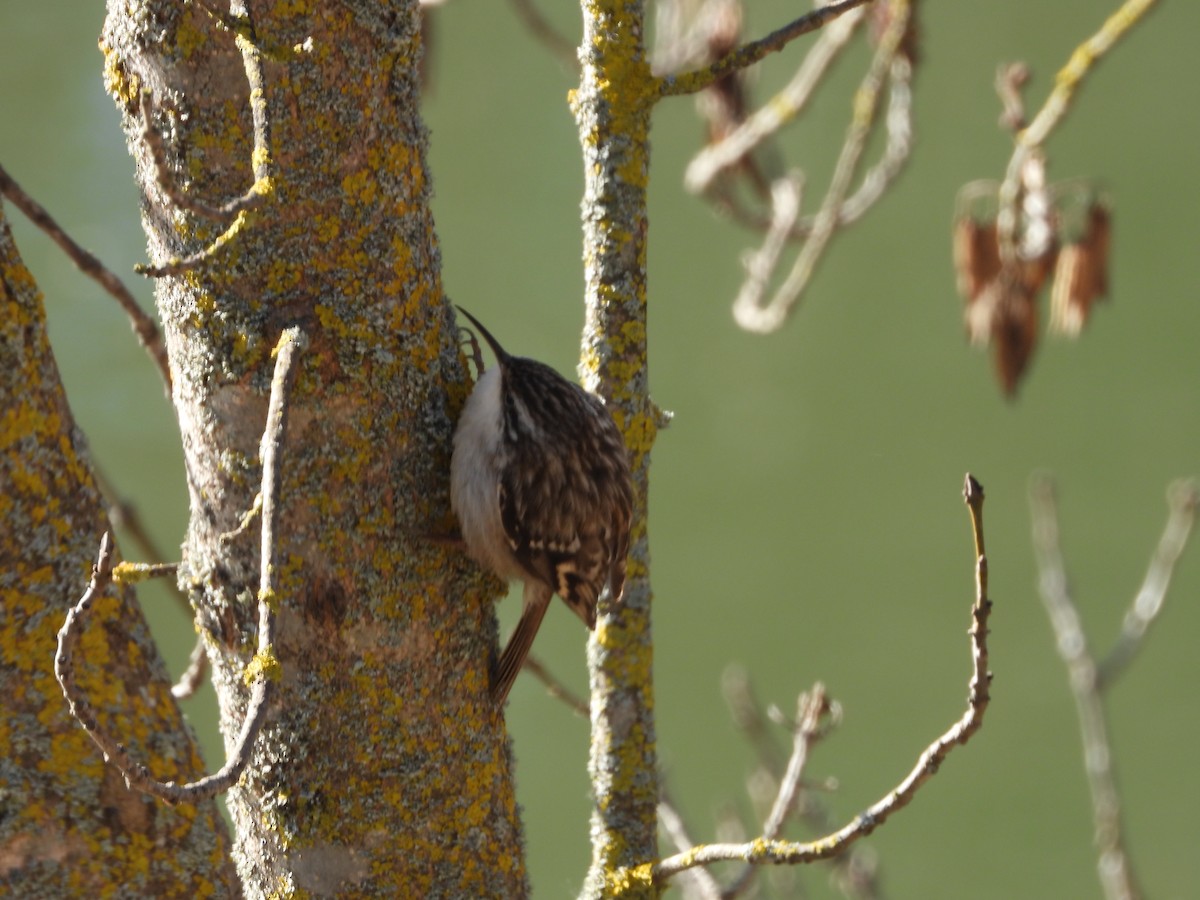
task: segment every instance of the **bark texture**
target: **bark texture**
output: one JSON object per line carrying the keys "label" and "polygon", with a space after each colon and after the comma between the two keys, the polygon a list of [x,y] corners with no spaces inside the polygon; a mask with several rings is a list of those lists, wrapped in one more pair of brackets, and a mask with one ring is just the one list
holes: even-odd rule
{"label": "bark texture", "polygon": [[648,863],[657,857],[657,772],[647,514],[650,450],[664,418],[650,401],[647,335],[646,259],[650,113],[658,96],[646,53],[644,39],[645,10],[641,0],[584,0],[580,88],[571,96],[584,158],[585,190],[582,207],[586,294],[589,315],[581,365],[585,386],[603,393],[630,450],[636,497],[625,597],[620,607],[602,610],[589,646],[592,736],[589,769],[595,800],[591,824],[592,858],[582,897],[656,897],[662,890],[650,880]]}
{"label": "bark texture", "polygon": [[[140,93],[149,90],[171,180],[186,195],[219,206],[251,186],[265,198],[201,265],[158,281],[157,301],[168,348],[192,504],[181,578],[193,601],[210,656],[227,739],[239,731],[247,693],[242,675],[254,650],[259,547],[256,528],[222,541],[252,506],[261,475],[259,452],[272,367],[270,352],[284,327],[299,326],[310,340],[295,380],[281,464],[279,607],[275,657],[283,668],[276,699],[246,775],[230,796],[238,871],[251,897],[298,891],[325,896],[522,897],[526,884],[504,718],[488,697],[488,663],[495,644],[494,582],[484,580],[460,552],[435,538],[454,529],[448,506],[449,437],[466,389],[464,362],[442,290],[425,157],[427,135],[418,114],[419,25],[416,2],[254,2],[226,31],[199,2],[112,0],[101,43],[108,89],[120,107],[144,196],[143,215],[152,263],[191,255],[218,239],[229,226],[180,210],[163,190],[141,133]],[[252,105],[270,129],[268,143],[255,149]],[[261,62],[262,85],[252,92],[246,75],[251,55]]]}
{"label": "bark texture", "polygon": [[[68,608],[83,594],[107,522],[90,467],[85,443],[73,420],[50,349],[41,294],[20,259],[0,207],[0,519],[5,525],[0,547],[0,895],[30,899],[114,895],[157,897],[226,897],[240,894],[235,873],[228,859],[229,838],[214,802],[170,808],[130,790],[73,718],[53,673],[56,637]],[[77,660],[77,683],[97,710],[100,726],[118,737],[162,779],[190,780],[204,772],[195,742],[170,693],[170,683],[131,590],[112,588],[96,605]]]}

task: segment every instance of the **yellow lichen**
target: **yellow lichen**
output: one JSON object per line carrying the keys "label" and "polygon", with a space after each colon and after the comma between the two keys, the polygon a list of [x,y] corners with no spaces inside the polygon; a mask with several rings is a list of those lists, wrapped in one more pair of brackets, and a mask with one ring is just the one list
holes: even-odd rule
{"label": "yellow lichen", "polygon": [[633,867],[622,867],[608,873],[606,877],[607,884],[612,896],[622,898],[648,896],[657,896],[658,892],[655,887],[652,874],[652,865],[647,863]]}
{"label": "yellow lichen", "polygon": [[243,680],[246,685],[251,685],[261,678],[276,681],[282,678],[282,665],[272,650],[268,649],[255,654],[243,671]]}
{"label": "yellow lichen", "polygon": [[132,109],[136,107],[141,91],[140,79],[135,75],[129,76],[120,55],[102,39],[97,43],[103,56],[102,78],[105,90],[125,108]]}
{"label": "yellow lichen", "polygon": [[175,45],[184,59],[190,59],[196,51],[206,45],[208,38],[206,34],[196,26],[193,17],[185,15],[178,18],[178,26],[175,33]]}

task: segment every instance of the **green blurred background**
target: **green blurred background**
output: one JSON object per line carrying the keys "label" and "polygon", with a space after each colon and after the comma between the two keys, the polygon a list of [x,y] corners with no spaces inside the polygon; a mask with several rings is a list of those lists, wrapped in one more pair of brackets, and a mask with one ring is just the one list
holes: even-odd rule
{"label": "green blurred background", "polygon": [[[808,772],[841,785],[826,798],[841,823],[895,785],[935,735],[961,714],[970,664],[965,633],[973,590],[970,534],[959,491],[967,469],[985,484],[993,596],[993,703],[983,728],[897,818],[871,838],[889,896],[911,898],[1097,897],[1089,802],[1073,705],[1035,587],[1025,493],[1030,472],[1047,468],[1060,478],[1065,553],[1089,634],[1101,652],[1113,639],[1165,522],[1164,488],[1175,477],[1200,473],[1200,207],[1196,176],[1200,130],[1200,7],[1166,2],[1096,71],[1050,146],[1050,178],[1102,177],[1116,205],[1111,294],[1078,344],[1045,339],[1016,403],[1001,399],[986,356],[965,346],[949,255],[954,192],[966,180],[998,177],[1011,151],[991,85],[998,62],[1025,59],[1034,71],[1028,102],[1039,105],[1056,70],[1116,4],[1019,0],[1008,3],[923,3],[914,160],[898,186],[861,225],[837,239],[798,315],[781,333],[765,338],[738,331],[729,309],[740,280],[739,254],[757,241],[682,192],[682,171],[702,132],[689,99],[672,100],[655,113],[650,209],[651,374],[654,399],[677,415],[654,449],[651,504],[659,748],[672,790],[697,839],[712,839],[715,810],[746,801],[743,781],[754,760],[720,700],[719,677],[730,662],[747,667],[763,699],[792,710],[796,694],[820,678],[845,709],[844,725],[814,753]],[[509,348],[573,371],[581,319],[579,146],[564,98],[574,78],[521,29],[505,4],[458,0],[438,12],[428,107],[437,213],[448,294],[483,318]],[[0,2],[0,162],[83,243],[122,273],[145,254],[131,169],[113,105],[100,88],[100,4]],[[1131,853],[1149,897],[1197,897],[1200,710],[1200,551],[1184,557],[1163,621],[1108,699]],[[156,377],[115,306],[8,206],[25,257],[46,294],[55,349],[75,412],[99,462],[173,553],[185,531],[186,497],[173,421]],[[587,725],[524,678],[509,706],[535,895],[573,897],[588,860]],[[806,166],[813,194],[824,186],[865,56],[861,48],[842,63],[804,123],[784,139],[790,158]],[[535,651],[572,687],[585,688],[584,636],[572,615],[551,614]],[[190,623],[154,588],[142,598],[176,672],[194,639]],[[214,765],[222,755],[210,693],[185,705]],[[756,36],[788,20],[792,4],[751,3],[746,30]],[[768,62],[752,90],[759,100],[788,75],[802,48]],[[803,873],[810,897],[831,895],[824,871]],[[578,10],[564,5],[554,18],[574,36]],[[500,608],[507,627],[519,605],[512,599]],[[128,274],[146,304],[151,292]]]}

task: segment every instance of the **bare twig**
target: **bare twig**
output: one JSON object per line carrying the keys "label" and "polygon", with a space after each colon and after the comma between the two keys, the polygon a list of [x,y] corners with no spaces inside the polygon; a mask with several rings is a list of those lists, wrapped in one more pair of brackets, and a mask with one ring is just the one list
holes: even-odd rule
{"label": "bare twig", "polygon": [[686,189],[694,193],[701,193],[710,189],[718,175],[736,164],[803,111],[820,81],[863,20],[864,11],[858,8],[839,18],[822,31],[800,65],[790,83],[752,114],[738,127],[721,140],[702,149],[688,165],[684,180]]}
{"label": "bare twig", "polygon": [[209,204],[180,188],[170,171],[162,133],[155,127],[153,119],[156,109],[152,95],[148,90],[143,90],[140,96],[140,111],[142,119],[142,138],[153,160],[157,185],[177,208],[214,220],[225,220],[249,205],[247,197],[257,195],[244,195],[218,207]]}
{"label": "bare twig", "polygon": [[82,632],[83,617],[88,614],[92,606],[112,582],[113,562],[113,545],[111,533],[105,532],[87,589],[76,605],[71,608],[58,635],[58,648],[54,662],[55,673],[73,715],[104,754],[105,760],[115,765],[121,772],[128,786],[162,798],[171,803],[196,796],[172,782],[163,783],[154,778],[147,768],[134,760],[124,745],[101,731],[93,709],[85,698],[77,692],[74,676],[73,654]]}
{"label": "bare twig", "polygon": [[708,87],[723,77],[752,65],[771,53],[779,51],[794,39],[818,29],[833,19],[869,1],[867,0],[845,0],[815,9],[761,39],[744,45],[707,67],[678,75],[665,75],[657,79],[658,95],[665,96],[695,93]]}
{"label": "bare twig", "polygon": [[203,682],[207,671],[208,659],[205,648],[203,636],[198,636],[189,657],[188,665],[171,688],[172,696],[178,699],[186,699],[192,697]]}
{"label": "bare twig", "polygon": [[116,565],[111,573],[113,583],[120,585],[131,585],[148,579],[174,577],[178,574],[179,563],[137,563],[125,561]]}
{"label": "bare twig", "polygon": [[745,736],[758,755],[760,766],[776,774],[783,766],[783,755],[767,725],[767,721],[755,694],[753,684],[747,672],[739,666],[726,667],[721,680],[721,688],[735,725]]}
{"label": "bare twig", "polygon": [[1068,670],[1069,680],[1079,716],[1085,764],[1092,800],[1099,878],[1108,900],[1131,900],[1141,895],[1123,839],[1120,803],[1110,738],[1102,695],[1135,656],[1149,627],[1161,611],[1174,569],[1186,545],[1200,502],[1200,489],[1195,482],[1185,481],[1172,485],[1168,493],[1170,515],[1144,581],[1124,619],[1121,633],[1107,657],[1098,665],[1089,647],[1077,606],[1072,599],[1060,544],[1057,500],[1053,481],[1045,475],[1031,479],[1030,492],[1034,547],[1038,565],[1040,591],[1054,632],[1058,651]]}
{"label": "bare twig", "polygon": [[809,862],[838,855],[854,842],[871,833],[894,813],[908,804],[922,784],[933,776],[954,746],[966,743],[978,729],[990,700],[991,675],[988,671],[987,625],[992,604],[987,595],[987,561],[985,553],[982,512],[984,494],[980,484],[968,474],[964,489],[964,497],[970,513],[976,556],[976,596],[972,611],[972,625],[969,631],[973,661],[967,708],[962,717],[924,751],[911,771],[897,787],[838,831],[812,842],[806,843],[759,839],[748,843],[701,845],[649,865],[646,875],[658,884],[687,869],[716,862],[739,860],[751,863],[793,864]]}
{"label": "bare twig", "polygon": [[[746,672],[739,667],[729,666],[722,677],[722,689],[735,724],[757,751],[759,767],[747,780],[752,799],[768,790],[774,803],[784,776],[785,762],[767,724],[768,718],[774,720],[779,717],[764,713],[754,693],[752,684]],[[831,861],[837,871],[834,877],[847,895],[862,898],[873,898],[881,895],[878,876],[879,865],[876,857],[860,843]],[[811,782],[797,813],[814,833],[825,833],[834,827],[827,807],[813,789]],[[834,778],[815,786],[821,790],[836,790],[837,784]]]}
{"label": "bare twig", "polygon": [[533,0],[509,0],[511,6],[531,35],[542,44],[563,63],[570,68],[577,69],[579,64],[575,45],[550,24]]}
{"label": "bare twig", "polygon": [[[146,528],[136,506],[122,498],[114,486],[99,469],[93,467],[96,478],[96,483],[108,507],[108,520],[114,528],[125,530],[142,551],[142,556],[151,559],[163,559],[164,555]],[[204,637],[197,636],[187,667],[169,692],[177,700],[185,700],[193,695],[202,683],[209,666],[208,654],[204,653]],[[190,621],[197,617],[178,583],[172,582],[170,592],[181,611]]]}
{"label": "bare twig", "polygon": [[75,242],[61,227],[49,213],[20,187],[4,168],[0,165],[0,192],[22,211],[24,215],[54,241],[83,273],[95,281],[116,300],[125,313],[138,340],[154,362],[169,392],[171,380],[170,370],[165,347],[160,330],[152,318],[142,310],[137,301],[115,273],[110,270],[94,255]]}
{"label": "bare twig", "polygon": [[[763,826],[761,840],[775,841],[782,832],[783,826],[794,811],[799,794],[803,775],[811,747],[823,734],[822,722],[832,708],[827,699],[824,686],[818,682],[811,691],[799,697],[796,723],[793,730],[793,749],[771,810]],[[750,885],[758,866],[748,863],[722,893],[722,898],[729,900],[740,896]]]}
{"label": "bare twig", "polygon": [[246,34],[247,24],[232,14],[223,9],[211,0],[187,0],[203,9],[208,15],[214,19],[221,28],[232,34]]}
{"label": "bare twig", "polygon": [[[166,558],[142,521],[137,507],[123,498],[101,470],[93,466],[96,481],[108,506],[108,518],[114,528],[125,531],[139,547],[143,556],[150,559],[162,560]],[[188,667],[172,688],[172,695],[177,699],[185,699],[192,696],[202,682],[207,670],[207,656],[204,651],[203,638],[198,636],[190,656]],[[194,620],[194,613],[190,604],[176,582],[171,582],[170,592],[180,609],[190,621]]]}
{"label": "bare twig", "polygon": [[[221,218],[235,216],[226,230],[207,246],[191,256],[170,259],[158,266],[139,265],[134,268],[138,273],[153,278],[179,275],[209,262],[253,224],[259,208],[275,195],[276,165],[271,154],[271,130],[267,107],[263,66],[263,55],[245,4],[236,0],[231,5],[232,20],[237,26],[235,40],[240,51],[249,88],[249,97],[253,126],[253,147],[251,158],[254,181],[241,196],[220,207],[203,207]],[[142,109],[148,146],[155,164],[156,176],[168,198],[175,202],[181,194],[174,186],[166,167],[161,138],[152,127],[150,102],[143,94]],[[198,211],[196,202],[188,199],[184,208]],[[205,11],[214,12],[205,5]]]}
{"label": "bare twig", "polygon": [[256,493],[250,508],[243,513],[237,525],[233,530],[218,534],[218,540],[222,546],[227,545],[243,535],[261,514],[263,500],[261,491]]}
{"label": "bare twig", "polygon": [[[125,532],[135,543],[145,558],[160,561],[166,558],[156,541],[152,538],[136,506],[124,498],[103,471],[93,466],[95,479],[107,506],[107,514],[109,521],[114,528]],[[175,586],[172,593],[181,611],[192,619],[192,610],[184,594]]]}
{"label": "bare twig", "polygon": [[[840,229],[857,222],[881,199],[903,169],[911,154],[913,140],[912,117],[911,62],[898,56],[889,71],[889,101],[886,122],[887,139],[882,155],[864,175],[855,192],[845,199],[839,209],[836,227]],[[722,211],[741,224],[765,232],[771,227],[771,218],[758,211],[745,208],[729,193],[714,183],[706,192],[709,198]],[[810,236],[816,227],[818,215],[798,215],[787,237],[790,241],[801,241]],[[746,121],[751,121],[760,114],[773,115],[776,97]],[[693,163],[699,162],[707,150],[694,158]],[[697,170],[697,177],[705,177],[707,173]],[[787,124],[782,119],[777,126]],[[828,28],[823,36],[832,32]]]}
{"label": "bare twig", "polygon": [[1026,127],[1027,121],[1022,90],[1027,83],[1031,74],[1028,66],[1021,62],[1000,65],[994,81],[994,85],[1002,106],[1001,125],[1015,133],[1019,132]]}
{"label": "bare twig", "polygon": [[280,456],[287,418],[287,400],[298,353],[308,341],[298,327],[285,330],[277,346],[275,370],[262,445],[264,494],[257,653],[245,671],[252,688],[240,735],[224,766],[216,773],[187,784],[158,781],[145,766],[134,760],[124,745],[101,731],[89,702],[75,689],[73,654],[82,632],[82,622],[95,600],[112,581],[113,574],[111,534],[105,533],[87,591],[69,612],[59,635],[54,671],[73,714],[111,763],[120,770],[128,785],[170,803],[184,801],[195,802],[215,796],[235,784],[248,764],[256,737],[265,723],[265,714],[280,668],[273,649],[275,610],[278,600],[273,572],[279,565],[275,535],[277,524],[276,499],[280,489]]}
{"label": "bare twig", "polygon": [[911,11],[911,2],[896,2],[894,10],[868,70],[855,96],[852,117],[832,179],[807,241],[801,249],[791,272],[770,300],[764,304],[749,296],[740,296],[733,309],[735,321],[747,330],[765,333],[777,330],[785,322],[811,278],[838,225],[841,209],[876,117],[881,89],[885,78],[894,65],[909,66],[909,62],[897,56],[908,27]]}
{"label": "bare twig", "polygon": [[[130,585],[152,578],[170,578],[171,594],[181,600],[190,618],[192,614],[190,606],[177,586],[176,579],[179,567],[179,563],[134,563],[126,561],[114,567],[112,573],[112,580],[115,584]],[[178,699],[187,699],[194,695],[206,674],[208,661],[202,636],[198,636],[189,657],[188,665],[171,689],[172,696]]]}
{"label": "bare twig", "polygon": [[1113,647],[1097,667],[1097,688],[1102,691],[1121,674],[1137,653],[1150,626],[1161,611],[1176,565],[1186,546],[1195,522],[1197,507],[1200,502],[1200,485],[1193,481],[1185,480],[1172,485],[1168,490],[1169,518],[1141,587],[1124,618],[1121,631]]}
{"label": "bare twig", "polygon": [[[200,7],[212,18],[218,28],[236,37],[241,37],[253,43],[263,57],[280,62],[291,62],[301,55],[312,52],[313,44],[311,37],[300,44],[280,44],[267,41],[257,34],[247,12],[234,10],[227,12],[210,0],[184,0]],[[440,5],[441,0],[422,0],[421,7]],[[235,6],[228,2],[227,6]]]}
{"label": "bare twig", "polygon": [[836,711],[829,701],[823,684],[817,683],[810,692],[801,695],[798,699],[797,719],[794,727],[793,748],[775,803],[763,827],[763,835],[772,840],[781,833],[784,825],[795,809],[809,752],[813,745],[825,734],[825,718]]}
{"label": "bare twig", "polygon": [[239,212],[231,225],[211,243],[196,253],[185,257],[175,257],[158,266],[149,266],[137,263],[134,268],[137,273],[152,278],[158,278],[179,275],[199,267],[212,259],[253,224],[255,216],[252,210],[244,210]]}
{"label": "bare twig", "polygon": [[[134,563],[126,561],[114,566],[111,574],[112,582],[119,585],[130,585],[152,578],[169,578],[172,586],[171,592],[183,602],[191,619],[193,612],[177,586],[176,579],[179,567],[179,563]],[[202,636],[198,636],[189,657],[188,665],[171,689],[172,696],[178,699],[186,699],[192,696],[202,682],[207,670],[207,657]]]}
{"label": "bare twig", "polygon": [[1014,150],[999,191],[998,238],[1002,258],[1009,261],[1017,260],[1018,205],[1021,193],[1021,174],[1030,155],[1037,152],[1050,134],[1066,115],[1078,89],[1099,60],[1154,6],[1156,0],[1125,0],[1117,11],[1109,17],[1099,31],[1075,49],[1066,65],[1057,73],[1055,87],[1029,126],[1017,133]]}
{"label": "bare twig", "polygon": [[765,240],[759,250],[745,257],[743,263],[746,275],[734,304],[735,309],[747,308],[760,309],[771,278],[788,243],[789,237],[799,215],[802,193],[802,176],[797,172],[774,181],[771,186],[772,216]]}
{"label": "bare twig", "polygon": [[[686,852],[695,845],[690,836],[682,816],[674,805],[663,783],[664,779],[660,778],[660,796],[657,809],[659,822],[665,832],[679,852]],[[698,897],[702,900],[720,900],[722,893],[719,883],[705,868],[692,868],[685,873],[690,882],[689,888],[685,888],[685,895]]]}
{"label": "bare twig", "polygon": [[1085,770],[1091,792],[1099,877],[1106,897],[1110,900],[1134,900],[1140,893],[1123,840],[1119,794],[1117,789],[1112,750],[1095,661],[1089,649],[1078,611],[1071,597],[1060,545],[1057,506],[1053,483],[1049,477],[1039,476],[1031,480],[1030,499],[1033,522],[1033,540],[1039,575],[1038,586],[1055,635],[1057,650],[1068,670],[1068,680],[1076,703],[1084,749]]}
{"label": "bare twig", "polygon": [[[886,144],[882,156],[865,174],[857,190],[842,203],[838,213],[837,226],[842,227],[852,224],[862,217],[883,195],[902,170],[910,157],[913,143],[912,114],[912,62],[904,56],[896,56],[889,67],[888,78],[889,105],[886,115]],[[808,236],[816,226],[816,218],[801,217],[792,236]]]}
{"label": "bare twig", "polygon": [[1019,136],[1019,142],[1033,146],[1041,145],[1067,113],[1078,89],[1094,66],[1155,4],[1158,0],[1125,0],[1117,11],[1109,17],[1099,31],[1074,50],[1067,64],[1057,73],[1055,88],[1029,126]]}
{"label": "bare twig", "polygon": [[523,667],[543,683],[551,696],[563,702],[578,715],[586,719],[590,717],[590,708],[587,702],[572,692],[537,659],[534,655],[530,654],[526,659]]}

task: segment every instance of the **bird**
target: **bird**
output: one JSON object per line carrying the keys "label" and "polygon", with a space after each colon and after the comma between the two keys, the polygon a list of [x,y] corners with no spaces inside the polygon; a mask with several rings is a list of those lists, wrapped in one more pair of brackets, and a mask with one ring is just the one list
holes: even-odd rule
{"label": "bird", "polygon": [[524,582],[522,613],[493,670],[489,693],[502,707],[524,662],[553,596],[557,594],[591,631],[595,629],[597,602],[606,586],[613,603],[623,600],[633,504],[633,485],[628,453],[619,430],[603,401],[541,362],[508,354],[494,337],[469,311],[458,307],[491,348],[497,363],[481,373],[464,406],[455,429],[451,462],[451,502],[469,556],[507,582]]}

